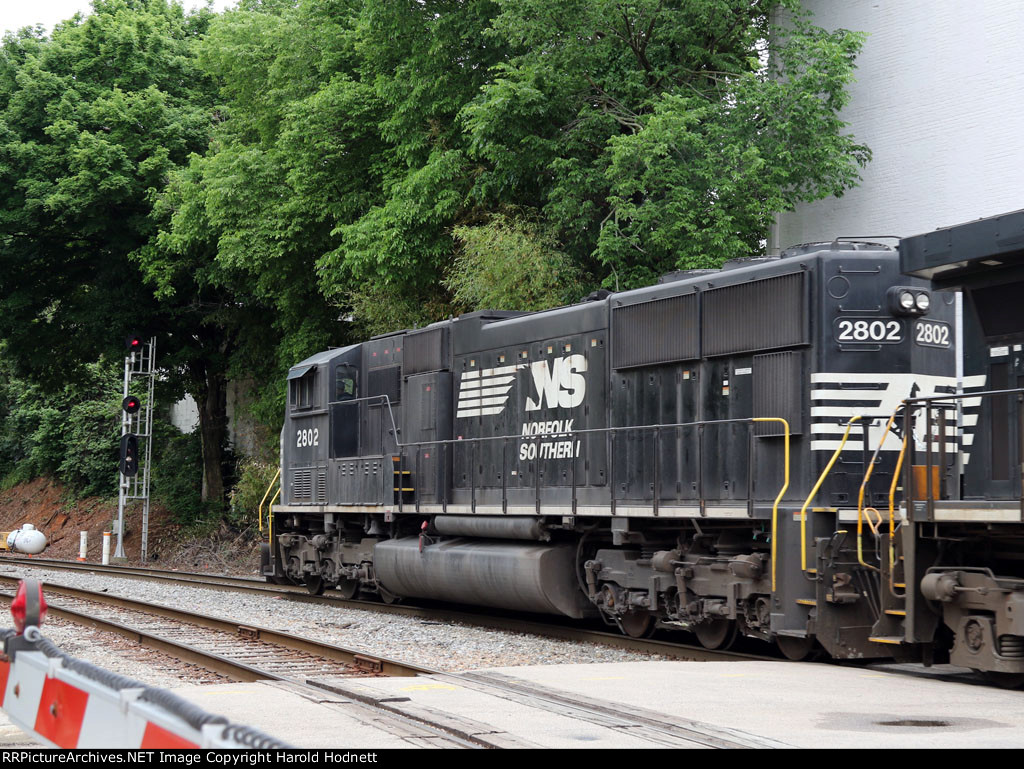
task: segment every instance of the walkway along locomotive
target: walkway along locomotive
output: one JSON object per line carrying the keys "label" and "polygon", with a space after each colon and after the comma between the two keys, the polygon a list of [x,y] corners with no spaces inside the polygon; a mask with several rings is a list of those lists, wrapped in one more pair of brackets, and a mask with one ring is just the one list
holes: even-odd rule
{"label": "walkway along locomotive", "polygon": [[[820,646],[834,658],[941,658],[1001,674],[1024,674],[1024,581],[1020,581],[1021,536],[1019,395],[989,395],[985,384],[1001,390],[1024,382],[1024,310],[1003,282],[1011,255],[1001,245],[1008,227],[1024,228],[1024,211],[995,223],[974,224],[904,240],[899,251],[877,244],[839,241],[791,249],[778,258],[743,259],[717,270],[674,273],[647,289],[595,295],[578,304],[537,313],[478,312],[315,355],[290,369],[281,451],[281,498],[272,510],[262,568],[267,578],[304,583],[312,590],[427,598],[574,617],[599,616],[633,636],[661,627],[689,630],[707,647],[726,647],[739,633],[773,642],[789,657],[801,658]],[[969,368],[958,393],[953,291],[964,284]]]}

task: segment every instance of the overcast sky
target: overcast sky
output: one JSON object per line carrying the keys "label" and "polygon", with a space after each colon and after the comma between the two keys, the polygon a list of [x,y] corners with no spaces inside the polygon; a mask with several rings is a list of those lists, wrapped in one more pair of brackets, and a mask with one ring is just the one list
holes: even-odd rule
{"label": "overcast sky", "polygon": [[[4,31],[14,31],[23,27],[42,23],[49,32],[55,23],[69,18],[79,11],[87,15],[91,9],[90,0],[0,0],[0,34]],[[234,4],[234,0],[214,0],[214,9],[221,10]],[[182,0],[185,8],[193,8],[204,4],[204,0]]]}

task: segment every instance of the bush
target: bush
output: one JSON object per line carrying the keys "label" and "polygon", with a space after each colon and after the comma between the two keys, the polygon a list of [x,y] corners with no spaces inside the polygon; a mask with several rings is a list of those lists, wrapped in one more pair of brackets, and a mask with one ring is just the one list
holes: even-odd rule
{"label": "bush", "polygon": [[111,495],[116,493],[122,378],[116,366],[101,361],[86,367],[82,378],[66,385],[62,391],[50,392],[17,377],[8,365],[0,365],[0,477],[5,488],[43,475],[56,477],[76,495]]}
{"label": "bush", "polygon": [[[236,485],[230,493],[230,505],[229,522],[240,528],[258,525],[257,513],[271,483],[275,478],[279,467],[275,465],[244,457],[238,464],[238,476]],[[264,508],[269,504],[275,492],[271,491],[264,504]]]}
{"label": "bush", "polygon": [[584,292],[584,276],[568,255],[558,250],[556,239],[536,224],[525,219],[495,215],[485,225],[456,227],[453,233],[461,248],[444,283],[459,303],[474,309],[540,310],[576,301]]}
{"label": "bush", "polygon": [[194,524],[205,517],[208,511],[201,500],[202,476],[202,453],[201,440],[198,428],[189,433],[182,433],[175,426],[164,420],[159,420],[154,423],[153,464],[151,479],[151,497],[167,507],[177,522],[186,525]]}

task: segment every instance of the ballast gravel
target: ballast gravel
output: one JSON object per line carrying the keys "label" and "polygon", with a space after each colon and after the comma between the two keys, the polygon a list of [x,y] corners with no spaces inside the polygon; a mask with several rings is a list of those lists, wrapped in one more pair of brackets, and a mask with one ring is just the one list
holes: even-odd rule
{"label": "ballast gravel", "polygon": [[[113,576],[0,565],[0,573],[113,594],[309,637],[366,653],[452,672],[494,667],[658,660],[663,657],[594,644],[568,641],[416,617],[410,617],[358,609],[294,603],[287,599],[120,578]],[[109,634],[54,620],[45,622],[43,632],[68,653],[152,685],[167,686],[184,681],[195,684],[223,682],[224,678],[179,663],[168,657]],[[10,625],[0,619],[0,627]]]}

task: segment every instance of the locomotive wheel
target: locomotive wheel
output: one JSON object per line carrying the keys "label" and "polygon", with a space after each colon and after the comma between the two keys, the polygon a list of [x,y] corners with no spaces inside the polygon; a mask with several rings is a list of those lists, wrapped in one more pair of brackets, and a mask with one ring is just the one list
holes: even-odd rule
{"label": "locomotive wheel", "polygon": [[354,598],[358,592],[360,584],[358,579],[342,579],[337,586],[336,586],[342,598],[348,600]]}
{"label": "locomotive wheel", "polygon": [[632,610],[621,616],[617,621],[621,631],[626,635],[633,638],[643,638],[648,637],[653,633],[655,626],[654,616],[649,611],[636,610]]}
{"label": "locomotive wheel", "polygon": [[815,647],[815,639],[811,637],[802,638],[790,636],[775,636],[775,642],[778,648],[787,659],[794,661],[801,661],[806,659],[812,655]]}
{"label": "locomotive wheel", "polygon": [[697,624],[693,627],[693,631],[701,645],[708,649],[716,650],[720,649],[724,650],[731,647],[737,636],[738,629],[735,621],[724,619],[714,619]]}
{"label": "locomotive wheel", "polygon": [[305,585],[309,593],[317,596],[322,595],[327,587],[327,583],[322,577],[310,575],[305,578]]}
{"label": "locomotive wheel", "polygon": [[388,591],[382,587],[378,585],[378,593],[383,603],[390,605],[398,603],[401,599],[401,597]]}

